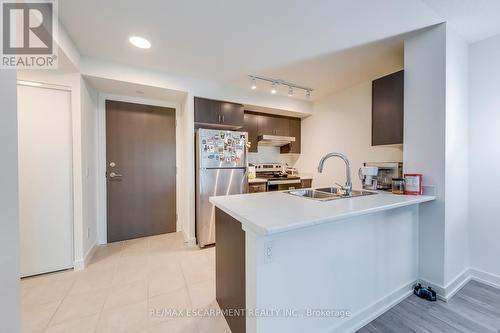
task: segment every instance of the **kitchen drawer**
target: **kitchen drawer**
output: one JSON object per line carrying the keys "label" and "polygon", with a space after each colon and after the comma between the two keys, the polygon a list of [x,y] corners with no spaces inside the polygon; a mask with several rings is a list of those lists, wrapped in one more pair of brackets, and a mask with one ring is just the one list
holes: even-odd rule
{"label": "kitchen drawer", "polygon": [[266,192],[266,183],[260,183],[256,184],[249,184],[248,191],[248,193],[255,193],[262,192]]}

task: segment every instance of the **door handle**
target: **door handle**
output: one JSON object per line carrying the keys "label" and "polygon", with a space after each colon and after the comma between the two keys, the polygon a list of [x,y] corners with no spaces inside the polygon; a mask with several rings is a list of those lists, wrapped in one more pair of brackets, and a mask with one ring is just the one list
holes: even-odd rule
{"label": "door handle", "polygon": [[110,178],[119,178],[124,176],[122,174],[118,174],[114,172],[112,172],[109,174]]}

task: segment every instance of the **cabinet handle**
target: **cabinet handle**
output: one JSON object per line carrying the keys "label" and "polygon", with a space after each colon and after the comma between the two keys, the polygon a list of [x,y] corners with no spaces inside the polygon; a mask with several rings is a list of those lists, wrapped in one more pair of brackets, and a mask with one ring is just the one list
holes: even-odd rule
{"label": "cabinet handle", "polygon": [[221,123],[221,116],[219,113],[218,118],[218,122]]}
{"label": "cabinet handle", "polygon": [[226,122],[225,121],[225,115],[222,115],[222,123]]}

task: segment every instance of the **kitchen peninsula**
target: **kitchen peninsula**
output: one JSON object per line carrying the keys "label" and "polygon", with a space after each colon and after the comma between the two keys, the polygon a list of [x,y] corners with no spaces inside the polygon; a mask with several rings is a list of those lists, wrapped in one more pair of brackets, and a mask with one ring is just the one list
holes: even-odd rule
{"label": "kitchen peninsula", "polygon": [[[209,198],[216,208],[216,237],[218,241],[216,249],[217,301],[222,309],[239,309],[256,310],[255,315],[239,316],[225,316],[233,332],[343,332],[358,328],[409,293],[417,277],[419,204],[435,200],[430,196],[407,196],[384,193],[324,201],[292,195],[286,192],[267,192],[261,193],[214,197]],[[258,315],[273,310],[273,315]]]}

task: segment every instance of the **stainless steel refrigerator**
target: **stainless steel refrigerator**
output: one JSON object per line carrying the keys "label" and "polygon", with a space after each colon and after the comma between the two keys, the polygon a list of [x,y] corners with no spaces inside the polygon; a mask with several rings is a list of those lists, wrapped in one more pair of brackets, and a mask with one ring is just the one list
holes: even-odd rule
{"label": "stainless steel refrigerator", "polygon": [[247,182],[247,132],[206,129],[198,129],[196,133],[196,163],[197,167],[196,174],[196,236],[198,244],[202,247],[215,243],[215,208],[209,201],[209,197],[234,194],[238,194],[246,192]]}

